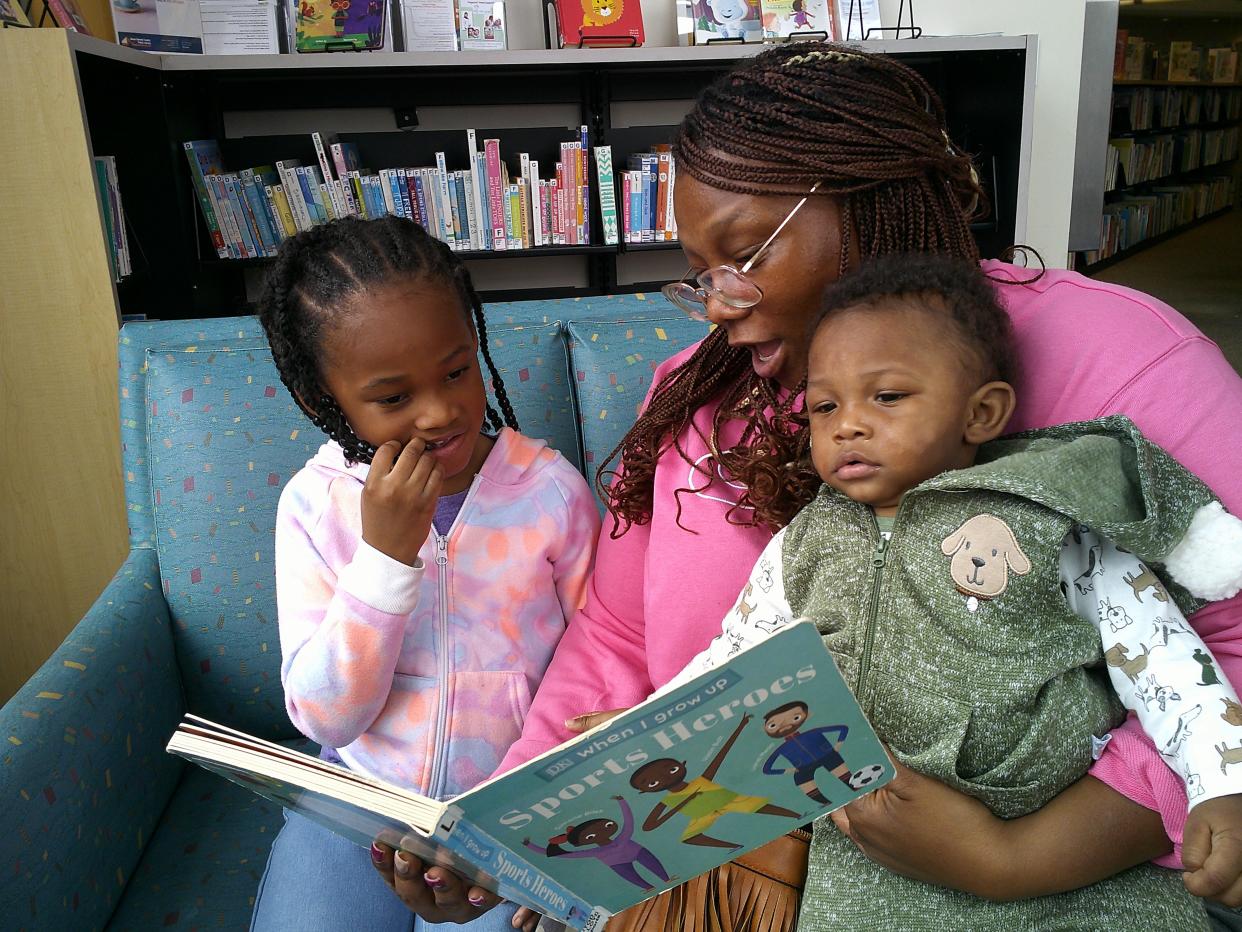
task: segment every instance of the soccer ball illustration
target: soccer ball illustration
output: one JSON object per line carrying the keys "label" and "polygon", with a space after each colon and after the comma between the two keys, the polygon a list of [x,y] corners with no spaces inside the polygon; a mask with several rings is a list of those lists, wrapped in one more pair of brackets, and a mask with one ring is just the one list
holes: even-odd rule
{"label": "soccer ball illustration", "polygon": [[860,769],[851,776],[849,782],[850,786],[854,789],[863,789],[877,782],[885,774],[885,769],[883,765],[877,764],[873,764]]}

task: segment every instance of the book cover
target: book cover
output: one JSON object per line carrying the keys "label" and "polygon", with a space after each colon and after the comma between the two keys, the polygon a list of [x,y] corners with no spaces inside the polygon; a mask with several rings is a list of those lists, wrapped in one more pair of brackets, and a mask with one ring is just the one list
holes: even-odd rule
{"label": "book cover", "polygon": [[284,231],[285,237],[296,235],[297,229],[287,197],[285,193],[283,184],[272,185],[271,196],[276,209],[277,215]]}
{"label": "book cover", "polygon": [[205,180],[212,198],[216,213],[230,258],[242,258],[242,250],[240,234],[236,226],[223,181],[223,173],[206,175]]}
{"label": "book cover", "polygon": [[63,28],[88,35],[92,34],[77,5],[76,0],[46,0],[47,7],[57,25]]}
{"label": "book cover", "polygon": [[240,236],[243,248],[243,258],[258,258],[262,253],[256,243],[256,233],[253,227],[253,221],[241,192],[238,177],[235,173],[227,173],[222,176],[225,188]]}
{"label": "book cover", "polygon": [[387,0],[300,0],[294,14],[295,31],[294,50],[298,52],[320,52],[340,50],[370,50],[383,48],[384,43]]}
{"label": "book cover", "polygon": [[111,3],[112,14],[118,44],[139,50],[161,53],[201,54],[204,50],[202,16],[198,0],[135,0],[124,2]]}
{"label": "book cover", "polygon": [[457,16],[454,0],[401,0],[400,6],[402,27],[405,51],[458,51]]}
{"label": "book cover", "polygon": [[882,27],[882,21],[879,0],[834,0],[836,7],[835,28],[837,33],[830,38],[846,41],[868,39],[868,31]]}
{"label": "book cover", "polygon": [[760,0],[693,0],[691,12],[694,22],[694,39],[696,44],[707,44],[714,40],[724,40],[760,41],[763,35]]}
{"label": "book cover", "polygon": [[114,219],[110,196],[108,190],[109,184],[105,163],[103,157],[94,157],[93,162],[96,185],[97,200],[104,229],[107,260],[112,281],[119,282],[118,253],[115,242]]}
{"label": "book cover", "polygon": [[[278,20],[278,0],[197,0],[200,13],[203,54],[209,55],[242,54],[276,54],[280,52]],[[114,9],[124,4],[126,0],[115,0]]]}
{"label": "book cover", "polygon": [[452,214],[452,205],[449,199],[447,169],[445,153],[438,150],[435,154],[436,165],[435,172],[435,182],[437,197],[437,203],[442,229],[435,234],[452,248],[456,248],[456,238],[453,225]]}
{"label": "book cover", "polygon": [[[363,846],[378,836],[437,863],[446,863],[502,896],[578,928],[600,929],[607,917],[801,826],[883,785],[892,775],[891,764],[812,623],[800,621],[734,656],[725,664],[649,700],[516,769],[444,803],[188,716],[169,741],[168,749],[305,815]],[[809,772],[826,803],[817,802],[800,789]]]}
{"label": "book cover", "polygon": [[457,9],[460,50],[507,50],[507,43],[505,21],[506,15],[504,3],[500,0],[457,0]]}
{"label": "book cover", "polygon": [[460,227],[457,231],[457,236],[459,248],[467,250],[472,248],[472,237],[473,231],[470,218],[470,207],[467,180],[469,173],[461,170],[457,170],[451,173],[454,184],[455,200]]}
{"label": "book cover", "polygon": [[821,33],[830,39],[833,35],[833,26],[827,0],[761,0],[761,17],[764,39],[782,39],[804,33]]}
{"label": "book cover", "polygon": [[337,142],[330,145],[330,150],[335,170],[335,176],[339,182],[348,215],[359,216],[353,187],[348,173],[356,170],[361,166],[357,146],[352,143],[341,143]]}
{"label": "book cover", "polygon": [[492,249],[503,250],[508,246],[505,225],[507,189],[508,185],[507,168],[502,178],[502,162],[500,158],[500,139],[484,139],[484,152],[486,160],[486,175],[492,235]]}
{"label": "book cover", "polygon": [[642,45],[645,39],[641,6],[638,0],[556,0],[556,10],[559,27],[559,37],[561,46],[626,47]]}
{"label": "book cover", "polygon": [[270,228],[266,212],[263,207],[255,181],[255,169],[243,169],[238,174],[240,193],[244,200],[257,237],[256,244],[262,256],[273,256],[278,245],[274,231]]}
{"label": "book cover", "polygon": [[192,184],[199,202],[201,212],[214,248],[219,258],[228,258],[228,254],[215,210],[204,179],[206,175],[220,173],[224,168],[218,145],[215,140],[194,140],[184,142],[183,146],[189,167]]}
{"label": "book cover", "polygon": [[312,143],[314,147],[323,179],[327,185],[334,214],[338,217],[343,217],[347,215],[345,200],[339,183],[333,173],[333,164],[329,156],[332,145],[338,143],[337,137],[333,134],[324,135],[318,132],[312,132]]}
{"label": "book cover", "polygon": [[614,180],[612,163],[611,146],[605,145],[594,147],[599,195],[601,222],[604,245],[618,245],[618,223]]}
{"label": "book cover", "polygon": [[30,23],[19,0],[0,0],[0,23],[11,23],[23,27],[29,27]]}
{"label": "book cover", "polygon": [[469,183],[471,228],[471,247],[476,250],[490,249],[489,227],[487,223],[484,208],[485,199],[484,186],[485,171],[480,170],[480,153],[478,148],[476,131],[471,128],[466,129]]}

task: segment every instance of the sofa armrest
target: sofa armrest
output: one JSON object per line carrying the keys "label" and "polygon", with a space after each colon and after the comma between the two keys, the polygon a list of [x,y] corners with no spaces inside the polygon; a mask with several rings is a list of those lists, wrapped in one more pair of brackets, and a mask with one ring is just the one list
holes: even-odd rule
{"label": "sofa armrest", "polygon": [[0,711],[0,880],[0,928],[100,928],[105,925],[174,788],[184,764],[163,750],[184,709],[167,607],[161,591],[155,550],[134,550],[103,593],[54,654]]}

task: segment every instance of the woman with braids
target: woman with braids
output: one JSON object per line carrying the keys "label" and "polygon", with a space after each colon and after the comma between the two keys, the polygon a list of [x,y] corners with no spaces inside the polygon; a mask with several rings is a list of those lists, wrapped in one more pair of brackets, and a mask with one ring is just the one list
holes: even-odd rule
{"label": "woman with braids", "polygon": [[[288,714],[299,730],[324,746],[323,757],[439,799],[457,795],[489,776],[522,727],[522,718],[568,618],[581,604],[600,521],[588,487],[573,466],[542,442],[519,435],[511,404],[490,355],[481,303],[460,260],[411,220],[388,218],[372,221],[342,219],[300,234],[283,243],[259,311],[282,380],[301,408],[330,439],[286,486],[279,502],[275,534],[281,672]],[[424,929],[435,911],[417,918],[386,892],[362,849],[290,811],[271,853],[255,905],[252,929]],[[509,928],[511,909],[480,916],[470,927],[481,930]],[[478,358],[481,348],[503,417],[488,404]],[[391,859],[392,851],[372,847],[371,859]]]}
{"label": "woman with braids", "polygon": [[[870,256],[921,251],[979,260],[968,222],[983,200],[969,158],[948,140],[941,103],[921,77],[887,56],[805,41],[763,52],[705,89],[676,136],[678,237],[692,270],[665,293],[687,312],[718,325],[707,338],[659,367],[644,409],[623,442],[607,490],[612,526],[601,538],[586,602],[559,645],[519,739],[501,765],[504,770],[530,758],[617,709],[634,705],[671,678],[714,637],[764,546],[817,492],[802,401],[811,321],[827,288]],[[905,876],[1000,901],[1073,890],[1155,859],[1163,866],[1197,868],[1203,860],[1204,838],[1181,838],[1187,807],[1184,787],[1135,724],[1115,728],[1090,772],[1034,814],[1004,822],[972,798],[903,768],[891,784],[846,808],[834,820],[870,859]],[[1175,311],[1148,296],[1058,270],[1036,274],[993,259],[981,263],[1012,319],[1018,355],[1018,407],[1008,429],[1019,430],[1122,414],[1218,492],[1228,511],[1242,514],[1242,383],[1216,347]],[[608,930],[785,930],[796,922],[799,841],[790,836],[613,919]],[[1190,619],[1232,681],[1242,682],[1242,598],[1212,603]],[[1242,886],[1197,870],[1184,881],[1190,892],[1242,904]],[[476,892],[451,877],[437,890],[437,908],[450,910]],[[389,871],[384,877],[408,903],[418,894]],[[804,932],[822,932],[808,911]],[[815,835],[837,830],[821,821]]]}

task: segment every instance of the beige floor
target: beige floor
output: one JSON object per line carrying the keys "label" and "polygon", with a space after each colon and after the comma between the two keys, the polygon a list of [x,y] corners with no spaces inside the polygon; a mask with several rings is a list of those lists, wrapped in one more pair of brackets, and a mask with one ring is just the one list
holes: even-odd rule
{"label": "beige floor", "polygon": [[1183,313],[1218,344],[1235,369],[1242,373],[1242,209],[1236,208],[1227,214],[1106,268],[1094,277],[1134,288],[1159,297]]}

